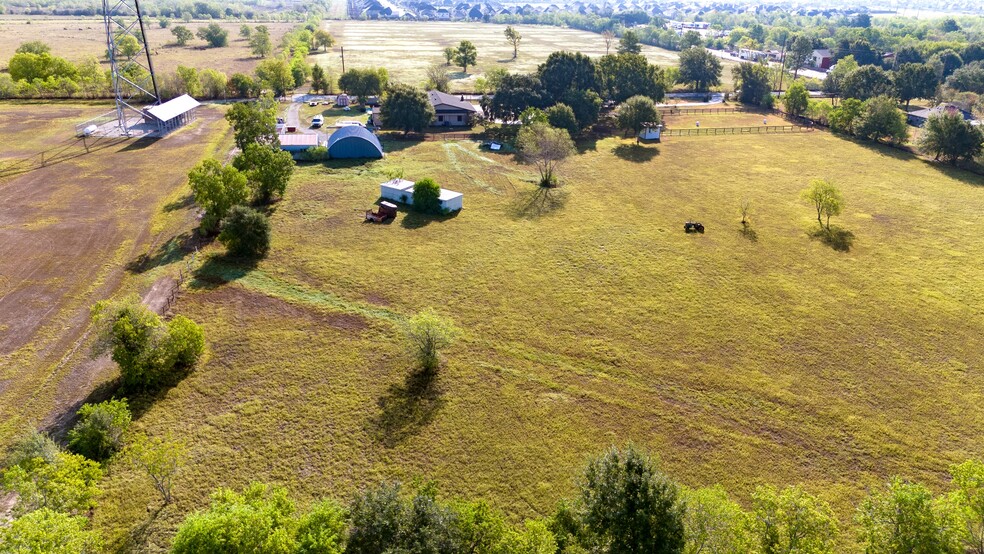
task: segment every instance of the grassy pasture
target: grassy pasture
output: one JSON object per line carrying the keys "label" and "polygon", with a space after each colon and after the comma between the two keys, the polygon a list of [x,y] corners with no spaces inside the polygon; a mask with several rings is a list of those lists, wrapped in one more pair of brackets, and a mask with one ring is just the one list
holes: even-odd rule
{"label": "grassy pasture", "polygon": [[[0,69],[4,69],[18,46],[32,40],[42,40],[51,46],[53,54],[76,62],[92,56],[103,61],[106,50],[105,30],[102,19],[73,18],[69,19],[50,19],[36,18],[26,19],[0,18]],[[202,69],[215,69],[230,75],[237,72],[252,73],[259,59],[252,57],[247,41],[238,36],[241,23],[217,21],[219,25],[229,32],[229,46],[221,48],[204,48],[204,41],[194,37],[185,47],[175,46],[171,26],[184,25],[194,32],[210,23],[201,21],[185,22],[172,20],[169,28],[162,30],[154,19],[146,22],[148,40],[152,50],[155,70],[162,73],[174,71],[180,65]],[[270,30],[272,43],[278,45],[283,35],[294,27],[297,23],[278,23],[264,22]],[[262,23],[249,23],[253,26]]]}
{"label": "grassy pasture", "polygon": [[[218,485],[238,487],[256,478],[286,484],[305,502],[323,495],[345,498],[361,487],[383,479],[436,478],[445,494],[486,498],[515,517],[545,514],[568,493],[586,457],[613,443],[637,442],[660,456],[667,471],[689,486],[723,483],[742,502],[758,483],[798,483],[830,500],[845,524],[867,488],[896,473],[939,486],[947,464],[984,455],[984,390],[981,385],[984,269],[975,261],[984,255],[984,179],[816,131],[802,134],[679,138],[639,148],[623,138],[586,143],[562,171],[563,186],[547,194],[535,187],[532,169],[466,142],[386,143],[387,158],[370,164],[336,163],[303,166],[274,212],[272,254],[253,268],[235,267],[205,251],[199,278],[179,301],[179,311],[203,323],[210,343],[207,359],[198,371],[142,409],[137,427],[186,439],[193,459],[178,483],[178,503],[148,517],[147,505],[156,506],[151,486],[121,464],[108,476],[96,524],[123,548],[164,546],[183,515],[206,504],[208,492]],[[400,169],[410,180],[426,176],[465,194],[465,209],[454,218],[428,218],[404,212],[390,225],[365,225],[360,215],[378,197],[378,184]],[[399,340],[399,321],[429,305],[452,318],[465,331],[435,381],[414,377]],[[845,214],[835,220],[845,241],[838,250],[810,236],[817,224],[798,193],[816,176],[834,179],[848,200]],[[741,233],[737,206],[749,197],[753,232]],[[681,228],[687,218],[704,222],[707,233],[687,236]],[[739,115],[720,126],[743,125]]]}
{"label": "grassy pasture", "polygon": [[[554,51],[579,51],[596,59],[605,54],[604,41],[599,34],[579,30],[545,26],[522,25],[516,26],[522,35],[518,58],[512,59],[513,50],[503,35],[505,25],[471,23],[467,22],[404,22],[343,20],[324,22],[325,27],[336,37],[337,43],[332,52],[319,54],[313,59],[324,66],[330,67],[336,76],[341,74],[341,59],[339,47],[344,47],[346,68],[363,67],[386,67],[392,79],[416,85],[425,83],[427,69],[433,65],[446,63],[442,52],[446,46],[456,46],[461,40],[470,40],[477,46],[479,63],[466,74],[461,73],[461,67],[452,66],[447,69],[452,73],[452,89],[464,91],[473,90],[475,79],[484,72],[496,67],[503,67],[512,72],[531,72]],[[678,53],[645,45],[642,51],[651,62],[664,67],[678,65]],[[726,65],[723,77],[726,83],[730,82],[730,66]]]}

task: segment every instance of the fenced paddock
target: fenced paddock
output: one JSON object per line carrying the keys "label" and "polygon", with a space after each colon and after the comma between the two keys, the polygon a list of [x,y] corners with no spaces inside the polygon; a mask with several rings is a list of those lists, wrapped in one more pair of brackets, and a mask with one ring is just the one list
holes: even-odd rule
{"label": "fenced paddock", "polygon": [[798,125],[763,125],[761,126],[729,127],[699,128],[675,129],[663,129],[662,133],[662,137],[703,136],[734,135],[757,134],[784,134],[806,132],[814,131],[813,127]]}

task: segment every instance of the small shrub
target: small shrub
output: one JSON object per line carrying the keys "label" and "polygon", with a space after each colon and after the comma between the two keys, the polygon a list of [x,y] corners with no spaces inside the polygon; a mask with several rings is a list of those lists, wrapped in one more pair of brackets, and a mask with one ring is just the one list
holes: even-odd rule
{"label": "small shrub", "polygon": [[133,390],[144,390],[155,387],[169,380],[181,370],[185,370],[193,366],[204,349],[204,334],[199,326],[183,316],[177,316],[167,324],[140,302],[139,298],[133,296],[116,303],[102,302],[96,304],[93,309],[93,320],[98,333],[96,351],[111,350],[112,358],[119,366],[124,387]]}
{"label": "small shrub", "polygon": [[309,148],[300,154],[299,158],[301,161],[316,162],[326,161],[328,158],[328,148],[323,146]]}
{"label": "small shrub", "polygon": [[46,434],[32,428],[14,442],[10,448],[5,462],[8,467],[19,465],[36,458],[40,458],[48,463],[53,463],[60,452],[59,446]]}
{"label": "small shrub", "polygon": [[444,318],[431,309],[427,309],[410,318],[405,327],[405,334],[412,346],[412,350],[419,363],[421,369],[430,371],[437,368],[439,364],[439,351],[451,345],[460,333],[450,320]]}
{"label": "small shrub", "polygon": [[270,226],[267,217],[253,209],[242,206],[236,206],[230,210],[229,215],[223,220],[222,229],[218,237],[220,242],[225,245],[230,255],[238,257],[260,257],[266,254],[269,248],[270,238]]}
{"label": "small shrub", "polygon": [[105,461],[111,457],[123,447],[123,437],[130,425],[132,417],[126,399],[120,400],[111,400],[96,404],[86,404],[77,412],[81,419],[68,434],[69,449],[74,452],[94,461]]}
{"label": "small shrub", "polygon": [[441,187],[430,178],[424,178],[414,183],[413,194],[413,210],[423,213],[436,214],[441,214],[440,195]]}

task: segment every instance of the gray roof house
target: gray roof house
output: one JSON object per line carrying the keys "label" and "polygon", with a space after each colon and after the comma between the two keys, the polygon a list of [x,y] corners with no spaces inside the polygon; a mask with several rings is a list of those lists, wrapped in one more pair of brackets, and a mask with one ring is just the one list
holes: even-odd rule
{"label": "gray roof house", "polygon": [[956,105],[944,103],[933,108],[914,111],[907,114],[907,120],[910,125],[920,127],[925,124],[929,117],[946,112],[953,113],[958,113],[967,121],[973,121],[975,117],[970,113],[961,109]]}
{"label": "gray roof house", "polygon": [[473,119],[483,114],[482,109],[461,97],[437,91],[432,90],[428,92],[428,97],[435,111],[435,118],[431,125],[436,126],[469,126],[473,123]]}

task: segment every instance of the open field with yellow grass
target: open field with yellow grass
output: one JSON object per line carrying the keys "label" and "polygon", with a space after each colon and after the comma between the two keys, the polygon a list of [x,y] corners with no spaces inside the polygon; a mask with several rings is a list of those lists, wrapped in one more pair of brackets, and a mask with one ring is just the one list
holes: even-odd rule
{"label": "open field with yellow grass", "polygon": [[[513,49],[504,36],[505,25],[464,22],[423,22],[335,20],[323,22],[324,27],[338,40],[331,52],[316,55],[313,59],[325,67],[330,67],[336,76],[341,74],[341,48],[344,48],[345,68],[385,67],[393,80],[421,86],[427,79],[426,72],[429,67],[446,62],[443,53],[444,47],[455,46],[464,39],[474,43],[478,51],[478,64],[464,75],[459,67],[447,67],[452,74],[451,88],[456,91],[474,91],[475,80],[485,72],[495,68],[504,68],[511,72],[532,72],[554,51],[579,51],[596,59],[606,53],[604,41],[600,34],[571,29],[548,26],[520,25],[514,26],[523,35],[517,59],[512,59]],[[653,63],[663,67],[678,66],[678,53],[650,46],[643,46],[642,53]],[[730,83],[730,65],[726,63],[722,77],[725,83]],[[614,44],[610,53],[616,53]]]}
{"label": "open field with yellow grass", "polygon": [[[120,550],[164,547],[184,515],[206,505],[208,493],[219,485],[238,488],[254,479],[285,484],[304,502],[326,495],[344,499],[380,479],[435,479],[445,495],[485,498],[515,518],[550,513],[558,499],[571,494],[583,461],[611,444],[638,443],[659,456],[668,474],[690,486],[721,483],[742,503],[757,484],[798,484],[828,500],[846,525],[867,488],[899,473],[939,489],[948,464],[984,455],[984,388],[981,384],[984,267],[974,261],[984,256],[984,179],[887,149],[816,133],[678,138],[645,147],[614,138],[579,144],[579,152],[561,171],[561,188],[538,190],[532,168],[470,142],[384,142],[387,158],[370,163],[334,162],[300,167],[284,199],[274,206],[272,253],[253,267],[227,261],[216,244],[198,255],[196,276],[178,301],[178,311],[204,325],[209,351],[195,374],[151,400],[138,400],[138,430],[181,438],[191,449],[191,461],[176,483],[176,502],[160,511],[149,483],[123,462],[112,465],[94,522]],[[464,210],[454,217],[427,217],[406,212],[385,226],[362,223],[362,216],[394,171],[411,180],[430,176],[444,187],[464,193]],[[402,320],[431,306],[464,330],[434,380],[414,374],[399,330]],[[834,222],[840,242],[831,245],[814,238],[815,212],[799,196],[811,178],[830,178],[842,189],[848,207]],[[179,253],[152,270],[166,273],[191,259]],[[738,210],[743,199],[750,200],[750,227],[743,231]],[[706,234],[684,234],[683,222],[701,220]],[[188,221],[183,208],[157,216],[163,221]],[[853,537],[845,532],[843,551],[852,551]],[[722,127],[745,124],[720,116]]]}

